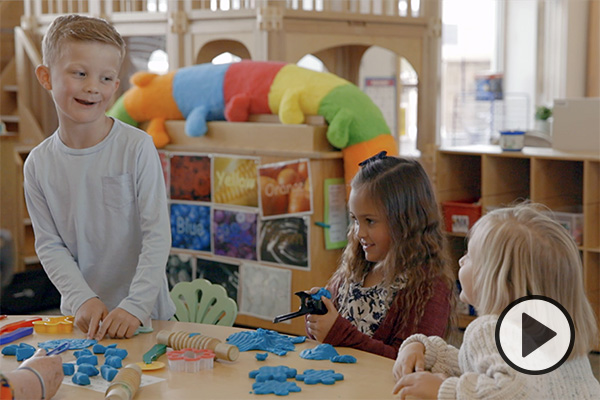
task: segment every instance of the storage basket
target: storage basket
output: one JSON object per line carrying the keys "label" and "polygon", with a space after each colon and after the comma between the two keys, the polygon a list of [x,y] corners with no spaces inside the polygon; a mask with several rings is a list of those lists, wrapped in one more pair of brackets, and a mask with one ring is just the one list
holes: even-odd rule
{"label": "storage basket", "polygon": [[450,201],[442,202],[442,208],[444,216],[446,231],[456,233],[466,233],[481,216],[482,211],[481,206],[477,200],[464,200],[462,201]]}

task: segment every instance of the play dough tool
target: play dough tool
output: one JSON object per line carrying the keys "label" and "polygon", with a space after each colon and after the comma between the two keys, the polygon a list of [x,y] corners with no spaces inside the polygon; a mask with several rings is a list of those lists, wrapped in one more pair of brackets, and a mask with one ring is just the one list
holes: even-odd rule
{"label": "play dough tool", "polygon": [[63,352],[69,349],[69,342],[64,342],[52,350],[47,353],[46,355],[49,356],[62,353]]}
{"label": "play dough tool", "polygon": [[142,372],[141,368],[136,364],[129,364],[120,370],[105,393],[105,400],[131,400],[135,395],[140,385]]}
{"label": "play dough tool", "polygon": [[274,318],[273,322],[277,323],[308,314],[315,314],[322,315],[327,313],[327,309],[320,299],[315,299],[315,296],[302,291],[299,291],[294,294],[300,297],[301,306],[299,310],[291,313],[278,316]]}
{"label": "play dough tool", "polygon": [[164,344],[156,344],[147,352],[143,355],[143,360],[145,364],[150,364],[154,361],[158,359],[161,355],[165,354],[167,346]]}
{"label": "play dough tool", "polygon": [[40,317],[34,317],[36,318],[32,318],[24,320],[17,321],[6,325],[1,328],[0,329],[0,334],[5,334],[3,333],[11,332],[20,328],[26,327],[30,327],[32,326],[34,321],[39,321],[43,319]]}
{"label": "play dough tool", "polygon": [[212,350],[215,354],[216,358],[231,361],[236,361],[239,355],[239,350],[236,346],[223,343],[218,339],[206,336],[183,331],[171,331],[163,330],[157,333],[157,341],[170,347],[175,350],[181,350],[186,348],[199,349],[207,349]]}
{"label": "play dough tool", "polygon": [[41,320],[33,322],[33,326],[36,333],[71,333],[73,330],[74,320],[74,316],[63,316],[59,317],[46,317]]}
{"label": "play dough tool", "polygon": [[24,337],[33,334],[33,327],[23,327],[0,335],[0,345],[7,344]]}

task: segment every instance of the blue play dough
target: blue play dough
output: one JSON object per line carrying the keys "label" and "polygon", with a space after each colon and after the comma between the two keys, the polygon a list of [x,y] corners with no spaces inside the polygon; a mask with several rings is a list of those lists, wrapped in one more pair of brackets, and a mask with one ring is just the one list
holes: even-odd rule
{"label": "blue play dough", "polygon": [[329,299],[331,299],[332,296],[330,292],[325,288],[320,288],[317,292],[311,295],[312,298],[316,300],[321,300],[322,295],[323,296]]}
{"label": "blue play dough", "polygon": [[38,344],[38,346],[47,350],[55,348],[68,341],[69,345],[68,350],[74,350],[83,349],[93,345],[97,343],[97,341],[92,339],[57,339],[55,340],[51,340],[44,342]]}
{"label": "blue play dough", "polygon": [[78,372],[74,374],[72,378],[72,382],[79,385],[89,385],[90,383],[90,379],[88,375],[84,373],[80,372]]}
{"label": "blue play dough", "polygon": [[292,378],[296,376],[298,370],[284,366],[279,366],[275,367],[269,366],[264,366],[256,370],[254,370],[249,373],[249,377],[254,379],[258,382],[262,382],[272,380],[283,382],[287,380],[288,378]]}
{"label": "blue play dough", "polygon": [[303,343],[306,341],[307,337],[305,336],[299,336],[295,337],[289,337],[292,343],[296,344]]}
{"label": "blue play dough", "polygon": [[16,353],[16,357],[17,361],[22,361],[27,359],[33,356],[36,350],[33,346],[29,346],[31,347],[21,347],[17,348]]}
{"label": "blue play dough", "polygon": [[75,365],[71,363],[63,363],[62,366],[64,375],[69,376],[73,375],[75,371]]}
{"label": "blue play dough", "polygon": [[105,352],[105,357],[117,356],[118,357],[122,359],[126,358],[128,354],[127,350],[126,349],[112,348],[107,348]]}
{"label": "blue play dough", "polygon": [[101,366],[100,371],[101,369],[101,375],[106,381],[111,382],[114,378],[118,372],[119,371],[115,368],[109,365],[104,364],[106,365]]}
{"label": "blue play dough", "polygon": [[16,356],[19,349],[33,349],[34,353],[35,351],[35,347],[26,343],[21,343],[18,345],[14,344],[5,346],[2,350],[2,354],[5,355],[12,355]]}
{"label": "blue play dough", "polygon": [[256,352],[255,357],[258,361],[264,361],[268,357],[268,353],[257,353]]}
{"label": "blue play dough", "polygon": [[295,346],[290,337],[280,334],[276,331],[259,328],[255,331],[244,331],[235,333],[229,336],[226,340],[228,343],[238,347],[240,351],[258,350],[270,352],[281,356],[287,354],[288,351],[295,351]]}
{"label": "blue play dough", "polygon": [[105,361],[105,365],[107,365],[117,369],[122,367],[122,360],[120,357],[116,356],[109,356],[111,357],[106,357]]}
{"label": "blue play dough", "polygon": [[92,352],[95,354],[104,354],[106,350],[106,347],[100,344],[95,344],[92,348]]}
{"label": "blue play dough", "polygon": [[339,356],[335,356],[330,359],[332,362],[341,363],[355,363],[358,361],[357,360],[354,356],[348,355],[337,355]]}
{"label": "blue play dough", "polygon": [[93,365],[89,364],[80,364],[77,370],[79,374],[80,373],[83,373],[89,376],[95,376],[99,374],[99,372],[97,368]]}
{"label": "blue play dough", "polygon": [[98,357],[95,355],[80,355],[77,359],[76,365],[77,364],[78,365],[85,364],[98,365]]}
{"label": "blue play dough", "polygon": [[77,359],[80,357],[85,356],[89,356],[93,355],[91,351],[88,349],[81,349],[83,350],[74,351],[73,354]]}
{"label": "blue play dough", "polygon": [[304,373],[296,376],[296,380],[302,381],[306,384],[311,385],[320,383],[328,385],[332,385],[337,381],[345,379],[341,373],[337,373],[333,370],[316,370],[310,369],[304,371]]}
{"label": "blue play dough", "polygon": [[254,394],[260,395],[265,394],[270,394],[272,393],[276,395],[281,396],[287,395],[291,392],[300,392],[301,388],[297,386],[295,382],[282,382],[270,380],[269,381],[259,382],[255,382],[252,387],[254,391]]}
{"label": "blue play dough", "polygon": [[320,344],[312,349],[306,349],[300,352],[300,356],[301,358],[313,360],[329,360],[333,357],[339,355],[333,346],[329,344]]}

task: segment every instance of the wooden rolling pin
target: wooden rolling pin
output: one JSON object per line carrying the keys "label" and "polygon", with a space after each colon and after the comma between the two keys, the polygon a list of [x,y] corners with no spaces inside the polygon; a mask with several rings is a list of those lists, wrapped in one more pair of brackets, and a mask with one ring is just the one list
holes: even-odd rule
{"label": "wooden rolling pin", "polygon": [[105,393],[105,400],[131,400],[135,395],[140,385],[142,372],[141,368],[135,364],[129,364],[119,371]]}
{"label": "wooden rolling pin", "polygon": [[215,338],[202,335],[197,335],[189,332],[181,331],[171,331],[163,330],[157,333],[157,340],[159,344],[164,344],[175,350],[179,350],[187,348],[202,349],[208,349],[214,352],[216,358],[231,361],[236,361],[239,355],[239,350],[237,346],[226,344]]}

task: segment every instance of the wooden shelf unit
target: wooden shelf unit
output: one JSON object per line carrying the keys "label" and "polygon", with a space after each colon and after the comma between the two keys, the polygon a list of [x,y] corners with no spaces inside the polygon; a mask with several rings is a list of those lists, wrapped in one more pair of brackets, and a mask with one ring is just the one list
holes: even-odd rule
{"label": "wooden shelf unit", "polygon": [[[439,202],[472,198],[480,198],[483,214],[490,208],[508,205],[518,200],[529,199],[533,202],[544,204],[555,211],[560,211],[567,207],[578,206],[583,210],[583,242],[579,247],[582,256],[584,272],[585,290],[600,324],[600,154],[586,153],[567,153],[548,148],[525,147],[521,152],[502,152],[498,146],[486,145],[469,146],[440,148],[436,155],[436,189]],[[464,236],[449,234],[452,252],[456,261],[460,255],[460,243],[464,247]]]}

